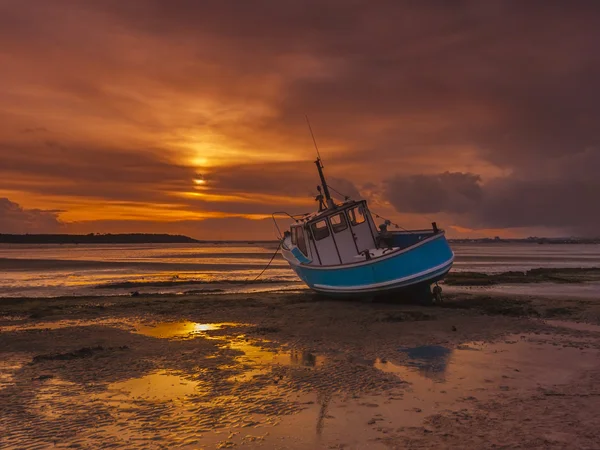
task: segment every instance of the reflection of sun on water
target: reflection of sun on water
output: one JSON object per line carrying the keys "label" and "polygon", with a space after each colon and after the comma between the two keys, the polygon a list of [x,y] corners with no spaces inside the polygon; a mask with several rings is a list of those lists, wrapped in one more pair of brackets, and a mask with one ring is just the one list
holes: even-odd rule
{"label": "reflection of sun on water", "polygon": [[215,330],[219,329],[223,327],[223,324],[213,324],[209,323],[205,324],[196,323],[194,326],[194,330],[197,331],[204,331]]}
{"label": "reflection of sun on water", "polygon": [[192,339],[200,335],[204,338],[210,338],[210,336],[203,334],[207,331],[218,330],[227,327],[241,326],[243,324],[231,323],[205,323],[205,324],[188,321],[183,321],[179,322],[172,322],[160,323],[152,326],[144,325],[137,326],[137,333],[147,336],[158,338],[172,339],[177,338]]}

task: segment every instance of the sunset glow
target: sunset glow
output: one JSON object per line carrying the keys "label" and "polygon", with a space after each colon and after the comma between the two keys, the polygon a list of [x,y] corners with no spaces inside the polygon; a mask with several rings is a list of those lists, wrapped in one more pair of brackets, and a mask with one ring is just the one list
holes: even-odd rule
{"label": "sunset glow", "polygon": [[540,12],[526,6],[466,5],[459,7],[402,6],[388,1],[376,9],[359,3],[340,15],[341,3],[332,1],[316,21],[290,5],[261,3],[232,10],[218,2],[83,2],[31,0],[23,3],[10,0],[0,4],[0,162],[0,233],[133,231],[178,232],[202,239],[217,229],[225,239],[274,238],[270,221],[247,223],[242,220],[268,218],[272,211],[303,213],[313,210],[318,179],[313,162],[316,155],[303,115],[309,114],[331,186],[367,198],[375,211],[407,227],[423,227],[435,220],[453,236],[597,235],[598,209],[585,206],[596,202],[600,186],[595,168],[600,165],[598,72],[596,6]]}

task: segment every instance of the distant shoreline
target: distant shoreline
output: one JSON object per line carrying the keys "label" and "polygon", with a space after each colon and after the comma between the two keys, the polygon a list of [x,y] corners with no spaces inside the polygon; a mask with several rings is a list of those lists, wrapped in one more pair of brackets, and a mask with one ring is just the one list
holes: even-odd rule
{"label": "distant shoreline", "polygon": [[250,244],[263,243],[278,243],[275,240],[200,240],[182,235],[158,234],[135,233],[127,234],[91,234],[83,235],[61,234],[0,234],[0,244],[157,244],[180,243],[194,243],[198,244],[213,243],[246,243]]}
{"label": "distant shoreline", "polygon": [[448,239],[448,242],[452,244],[468,243],[487,244],[511,243],[532,244],[600,244],[600,238],[545,238],[529,237],[531,238],[515,239],[482,238],[472,239],[466,239],[462,238],[458,239]]}
{"label": "distant shoreline", "polygon": [[135,244],[158,243],[198,243],[199,241],[189,237],[181,235],[157,234],[134,233],[130,234],[96,234],[92,233],[84,235],[64,234],[0,234],[0,243],[15,244]]}
{"label": "distant shoreline", "polygon": [[[258,244],[276,243],[278,240],[248,240],[244,239],[236,240],[201,240],[182,235],[137,233],[119,234],[87,234],[83,235],[65,234],[0,234],[0,244],[124,244],[166,244],[170,243],[221,244],[235,243]],[[492,244],[511,243],[534,244],[600,244],[600,238],[545,238],[531,237],[522,239],[479,238],[473,239],[448,239],[451,244],[471,243],[480,244]]]}

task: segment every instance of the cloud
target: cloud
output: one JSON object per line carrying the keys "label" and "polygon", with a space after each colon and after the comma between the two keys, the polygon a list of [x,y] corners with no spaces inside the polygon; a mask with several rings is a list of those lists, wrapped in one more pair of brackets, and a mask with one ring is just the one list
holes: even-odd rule
{"label": "cloud", "polygon": [[58,232],[63,229],[64,224],[59,220],[58,213],[61,211],[33,209],[26,209],[6,198],[0,198],[0,232],[7,234],[46,233],[53,233]]}
{"label": "cloud", "polygon": [[[0,198],[0,233],[9,234],[64,233],[84,234],[97,232],[106,233],[131,233],[136,232],[181,234],[204,240],[218,239],[231,240],[245,240],[276,239],[276,233],[274,224],[271,218],[256,220],[239,217],[210,218],[199,220],[177,220],[158,222],[151,220],[136,219],[126,220],[86,220],[71,222],[62,222],[59,217],[60,211],[52,210],[26,209],[6,198]],[[279,219],[280,227],[286,227],[286,219]]]}
{"label": "cloud", "polygon": [[600,179],[595,175],[600,164],[600,151],[595,148],[588,148],[568,157],[542,161],[532,171],[517,171],[508,176],[493,179],[483,184],[481,176],[467,173],[445,173],[430,175],[395,176],[384,183],[384,196],[398,212],[430,214],[435,213],[448,213],[452,215],[456,225],[471,228],[490,229],[543,228],[561,230],[565,233],[596,237],[600,235],[600,210],[597,206],[600,189]]}
{"label": "cloud", "polygon": [[455,173],[445,172],[440,174],[426,175],[397,176],[384,181],[384,194],[386,198],[399,212],[422,213],[426,214],[439,212],[464,213],[469,211],[480,203],[482,199],[481,179],[478,175],[467,173]]}
{"label": "cloud", "polygon": [[469,224],[481,227],[509,228],[516,227],[552,227],[570,231],[571,234],[581,234],[595,236],[600,236],[600,210],[597,206],[600,185],[599,181],[589,183],[573,180],[520,180],[508,179],[495,182],[486,187],[485,194],[486,200],[471,211]]}
{"label": "cloud", "polygon": [[[457,225],[514,227],[534,223],[585,231],[596,216],[587,210],[598,188],[594,181],[600,145],[600,61],[595,43],[600,39],[598,2],[497,1],[413,2],[381,1],[375,9],[369,2],[333,0],[256,1],[252,2],[132,0],[91,2],[6,0],[0,6],[0,85],[7,87],[0,94],[0,195],[11,198],[44,200],[45,208],[69,209],[68,213],[82,215],[86,204],[138,204],[137,214],[151,223],[157,210],[171,208],[173,216],[220,212],[225,215],[264,214],[272,206],[304,207],[318,182],[314,168],[312,143],[303,119],[308,112],[332,186],[355,197],[360,192],[378,199],[381,192],[400,212],[452,214]],[[207,179],[203,197],[184,196],[194,191],[193,178],[199,172]],[[112,209],[116,223],[126,214]]]}

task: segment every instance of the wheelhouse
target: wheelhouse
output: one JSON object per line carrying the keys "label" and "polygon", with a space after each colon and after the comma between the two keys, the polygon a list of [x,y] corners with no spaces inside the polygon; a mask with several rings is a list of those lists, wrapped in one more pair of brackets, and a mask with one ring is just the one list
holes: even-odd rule
{"label": "wheelhouse", "polygon": [[345,264],[357,262],[361,255],[376,247],[376,227],[365,201],[350,201],[319,213],[291,226],[291,241],[313,265],[332,265]]}

